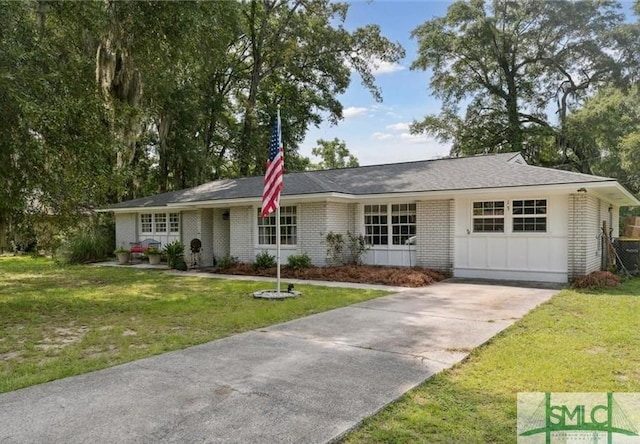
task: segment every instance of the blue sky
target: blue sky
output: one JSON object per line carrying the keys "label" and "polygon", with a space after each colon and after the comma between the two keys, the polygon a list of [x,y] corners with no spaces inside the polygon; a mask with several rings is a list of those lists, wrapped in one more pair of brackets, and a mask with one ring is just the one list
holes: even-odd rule
{"label": "blue sky", "polygon": [[[359,160],[361,165],[377,164],[429,159],[448,155],[450,146],[425,135],[409,135],[408,124],[415,120],[421,120],[425,115],[440,112],[440,101],[431,96],[428,85],[430,73],[418,70],[413,72],[409,68],[417,53],[417,42],[410,38],[411,31],[426,21],[446,14],[447,7],[453,2],[442,0],[416,0],[412,1],[396,0],[382,0],[366,1],[351,1],[345,27],[351,30],[364,25],[374,23],[379,25],[384,36],[403,45],[407,56],[395,66],[382,66],[376,74],[376,83],[382,89],[383,103],[377,103],[361,85],[359,76],[354,73],[351,84],[347,92],[340,97],[344,107],[344,119],[336,125],[325,123],[318,128],[310,127],[305,140],[300,147],[300,154],[310,157],[314,162],[319,160],[311,155],[311,149],[316,146],[317,139],[331,140],[336,137],[345,141],[347,147]],[[630,11],[631,1],[623,1],[625,12]]]}

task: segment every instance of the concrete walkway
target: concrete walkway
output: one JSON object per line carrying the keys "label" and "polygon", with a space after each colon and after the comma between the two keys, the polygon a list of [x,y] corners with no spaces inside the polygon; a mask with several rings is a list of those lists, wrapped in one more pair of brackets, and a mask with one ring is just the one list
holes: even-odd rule
{"label": "concrete walkway", "polygon": [[415,289],[189,348],[82,375],[0,395],[0,443],[323,443],[337,438],[425,379],[463,359],[471,349],[485,342],[536,306],[550,298],[557,290],[553,289],[481,284],[461,281]]}

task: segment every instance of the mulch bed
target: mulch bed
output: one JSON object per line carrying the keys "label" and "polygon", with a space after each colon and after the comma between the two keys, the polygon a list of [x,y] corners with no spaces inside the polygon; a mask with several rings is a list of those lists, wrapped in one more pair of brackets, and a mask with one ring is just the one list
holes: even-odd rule
{"label": "mulch bed", "polygon": [[[393,267],[364,265],[347,265],[336,267],[314,267],[298,270],[294,270],[285,266],[281,267],[281,277],[294,279],[348,282],[410,287],[419,287],[426,286],[450,277],[445,274],[435,270],[424,268]],[[236,264],[225,270],[214,269],[213,273],[275,277],[277,272],[276,268],[256,269],[250,264]]]}
{"label": "mulch bed", "polygon": [[607,271],[596,271],[584,276],[578,278],[573,282],[572,287],[578,289],[589,289],[608,288],[606,287],[614,288],[620,286],[621,277],[619,276]]}

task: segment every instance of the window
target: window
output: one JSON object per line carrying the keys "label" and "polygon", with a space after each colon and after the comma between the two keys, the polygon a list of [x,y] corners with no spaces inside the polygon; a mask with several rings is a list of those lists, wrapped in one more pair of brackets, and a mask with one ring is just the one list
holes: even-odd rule
{"label": "window", "polygon": [[513,232],[546,232],[547,228],[547,199],[539,199],[537,200],[514,200],[512,204],[513,226]]}
{"label": "window", "polygon": [[[280,207],[280,232],[281,236],[280,241],[281,245],[297,245],[297,215],[295,206]],[[267,217],[260,217],[261,209],[259,208],[257,212],[258,222],[258,244],[263,245],[276,245],[276,213],[274,212]]]}
{"label": "window", "polygon": [[151,233],[152,231],[152,215],[150,214],[142,214],[140,215],[141,223],[141,232],[144,233]]}
{"label": "window", "polygon": [[[180,220],[179,213],[144,213],[140,215],[140,227],[141,233],[150,234],[166,234],[169,226],[169,233],[179,233],[180,229]],[[169,221],[169,225],[167,225],[167,221]]]}
{"label": "window", "polygon": [[169,222],[170,232],[173,233],[178,233],[179,231],[180,223],[179,214],[177,213],[170,213],[169,216]]}
{"label": "window", "polygon": [[167,221],[166,214],[162,213],[157,213],[154,216],[155,233],[166,233],[167,231]]}
{"label": "window", "polygon": [[407,240],[415,235],[416,231],[416,203],[407,203],[401,204],[364,205],[364,214],[365,241],[370,245],[404,245]]}
{"label": "window", "polygon": [[479,202],[473,202],[473,232],[504,232],[504,213],[505,205],[504,201],[483,201]]}
{"label": "window", "polygon": [[387,205],[365,205],[364,209],[365,241],[370,245],[388,245],[388,228]]}
{"label": "window", "polygon": [[397,204],[391,206],[392,224],[392,245],[404,245],[406,241],[416,233],[416,204]]}

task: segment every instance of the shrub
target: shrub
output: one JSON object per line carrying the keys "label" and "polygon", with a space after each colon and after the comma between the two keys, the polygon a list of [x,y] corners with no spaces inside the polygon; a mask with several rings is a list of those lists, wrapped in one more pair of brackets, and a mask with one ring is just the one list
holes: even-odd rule
{"label": "shrub", "polygon": [[183,260],[178,261],[180,262],[176,262],[172,268],[173,268],[179,271],[187,271],[188,267],[185,261]]}
{"label": "shrub", "polygon": [[348,242],[348,246],[350,257],[350,263],[361,266],[364,254],[371,248],[366,242],[365,237],[361,234],[357,234],[347,231]]}
{"label": "shrub", "polygon": [[257,254],[253,263],[254,269],[259,269],[272,268],[277,266],[276,258],[268,253],[268,251],[264,251],[261,253]]}
{"label": "shrub", "polygon": [[222,270],[226,270],[238,264],[239,262],[238,258],[234,256],[226,255],[217,260],[217,265],[218,269]]}
{"label": "shrub", "polygon": [[309,256],[305,253],[300,255],[292,255],[288,256],[287,261],[287,266],[293,270],[297,270],[310,268],[312,264]]}
{"label": "shrub", "polygon": [[112,250],[111,239],[98,229],[86,229],[85,231],[81,231],[71,234],[62,242],[55,255],[57,261],[61,263],[72,264],[84,263],[97,261],[105,259],[110,255]]}
{"label": "shrub", "polygon": [[183,243],[177,240],[176,240],[165,245],[163,251],[165,253],[167,260],[167,264],[170,268],[175,269],[177,264],[185,262],[184,259],[184,249],[185,247]]}
{"label": "shrub", "polygon": [[325,239],[327,247],[327,260],[326,260],[329,265],[342,265],[344,262],[343,257],[344,243],[344,239],[341,233],[335,233],[331,231],[327,234]]}

